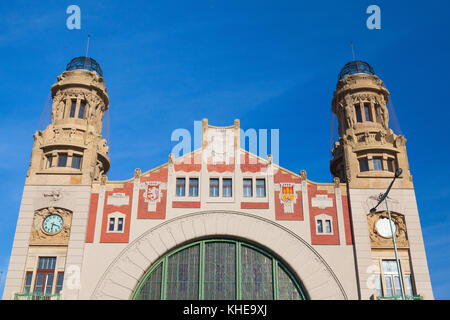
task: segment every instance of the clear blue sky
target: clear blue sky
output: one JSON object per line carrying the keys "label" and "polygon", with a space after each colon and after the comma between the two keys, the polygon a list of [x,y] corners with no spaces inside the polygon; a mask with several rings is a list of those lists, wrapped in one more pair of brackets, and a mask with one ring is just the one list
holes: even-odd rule
{"label": "clear blue sky", "polygon": [[[212,125],[231,125],[239,117],[243,129],[280,129],[280,164],[296,173],[305,168],[310,179],[319,182],[330,182],[329,157],[331,100],[340,68],[351,59],[350,41],[354,41],[357,57],[370,63],[390,90],[401,129],[406,138],[411,171],[413,175],[434,294],[438,299],[450,299],[450,280],[448,273],[450,262],[450,199],[449,136],[449,59],[450,3],[446,1],[221,1],[212,0],[190,1],[1,1],[0,6],[0,171],[0,269],[3,273],[0,289],[2,291],[33,141],[32,135],[38,127],[50,87],[72,57],[84,55],[87,35],[91,34],[90,55],[101,64],[110,97],[110,144],[112,168],[109,173],[110,181],[132,177],[135,167],[147,170],[166,162],[174,143],[169,140],[173,130],[183,127],[193,132],[193,121],[208,118]],[[74,3],[81,8],[81,30],[68,30],[66,8]],[[381,30],[368,30],[366,8],[374,3],[381,8]]]}

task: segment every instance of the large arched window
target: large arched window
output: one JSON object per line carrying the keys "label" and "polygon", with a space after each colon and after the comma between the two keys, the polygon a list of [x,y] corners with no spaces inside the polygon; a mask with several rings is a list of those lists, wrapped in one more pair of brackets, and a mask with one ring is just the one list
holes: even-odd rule
{"label": "large arched window", "polygon": [[273,300],[302,300],[307,298],[301,286],[292,274],[279,260],[263,250],[247,243],[225,239],[209,239],[188,244],[171,252],[160,259],[148,270],[136,288],[133,299],[142,300],[186,300],[190,299],[211,300]]}

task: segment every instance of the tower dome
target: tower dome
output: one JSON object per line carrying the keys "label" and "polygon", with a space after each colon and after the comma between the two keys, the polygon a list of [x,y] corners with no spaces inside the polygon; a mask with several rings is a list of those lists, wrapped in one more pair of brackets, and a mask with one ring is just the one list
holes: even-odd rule
{"label": "tower dome", "polygon": [[345,65],[341,70],[339,74],[339,80],[343,79],[345,75],[350,75],[359,73],[363,73],[371,75],[375,75],[375,73],[372,67],[366,62],[358,60],[354,61],[352,61],[346,64]]}
{"label": "tower dome", "polygon": [[99,76],[103,77],[102,69],[101,68],[99,64],[93,59],[92,58],[83,56],[84,57],[78,57],[74,58],[68,63],[66,67],[66,71],[69,71],[77,69],[85,69],[91,71],[96,71]]}

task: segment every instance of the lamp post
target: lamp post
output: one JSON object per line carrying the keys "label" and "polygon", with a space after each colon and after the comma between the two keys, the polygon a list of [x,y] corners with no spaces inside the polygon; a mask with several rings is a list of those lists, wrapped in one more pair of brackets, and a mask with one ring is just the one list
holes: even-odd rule
{"label": "lamp post", "polygon": [[[400,282],[401,294],[403,301],[406,297],[405,294],[403,281],[400,266],[400,262],[398,256],[397,246],[394,231],[393,231],[391,215],[388,204],[387,197],[395,180],[402,174],[402,169],[398,168],[396,171],[393,179],[386,191],[380,198],[376,206],[370,210],[371,214],[376,212],[376,208],[383,202],[383,199],[385,201],[386,209],[388,214],[389,222],[393,243],[395,256],[397,267],[398,274]],[[395,283],[393,283],[393,287],[395,291]]]}

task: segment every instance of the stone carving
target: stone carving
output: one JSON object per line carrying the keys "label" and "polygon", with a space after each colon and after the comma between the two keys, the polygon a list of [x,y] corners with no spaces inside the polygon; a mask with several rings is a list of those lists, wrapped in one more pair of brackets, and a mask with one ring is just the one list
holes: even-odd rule
{"label": "stone carving", "polygon": [[55,202],[60,200],[64,197],[63,196],[60,190],[51,190],[53,191],[43,193],[43,196],[46,197],[50,198],[50,201],[54,201]]}
{"label": "stone carving", "polygon": [[[371,213],[367,215],[369,234],[371,241],[371,246],[378,248],[393,248],[393,242],[391,237],[387,238],[379,234],[376,225],[379,219],[387,219],[389,214],[385,211],[381,212]],[[396,226],[395,235],[397,246],[400,248],[409,248],[409,242],[407,236],[407,230],[404,216],[395,212],[391,212],[391,217]]]}
{"label": "stone carving", "polygon": [[[30,245],[67,245],[69,240],[71,227],[72,213],[68,210],[62,208],[50,207],[35,211],[33,222],[32,229],[30,236]],[[59,215],[63,220],[63,226],[59,232],[55,234],[49,234],[44,231],[42,227],[43,222],[45,218],[54,214]]]}
{"label": "stone carving", "polygon": [[140,168],[136,168],[135,170],[135,174],[134,175],[136,179],[140,178],[141,174],[141,170]]}

